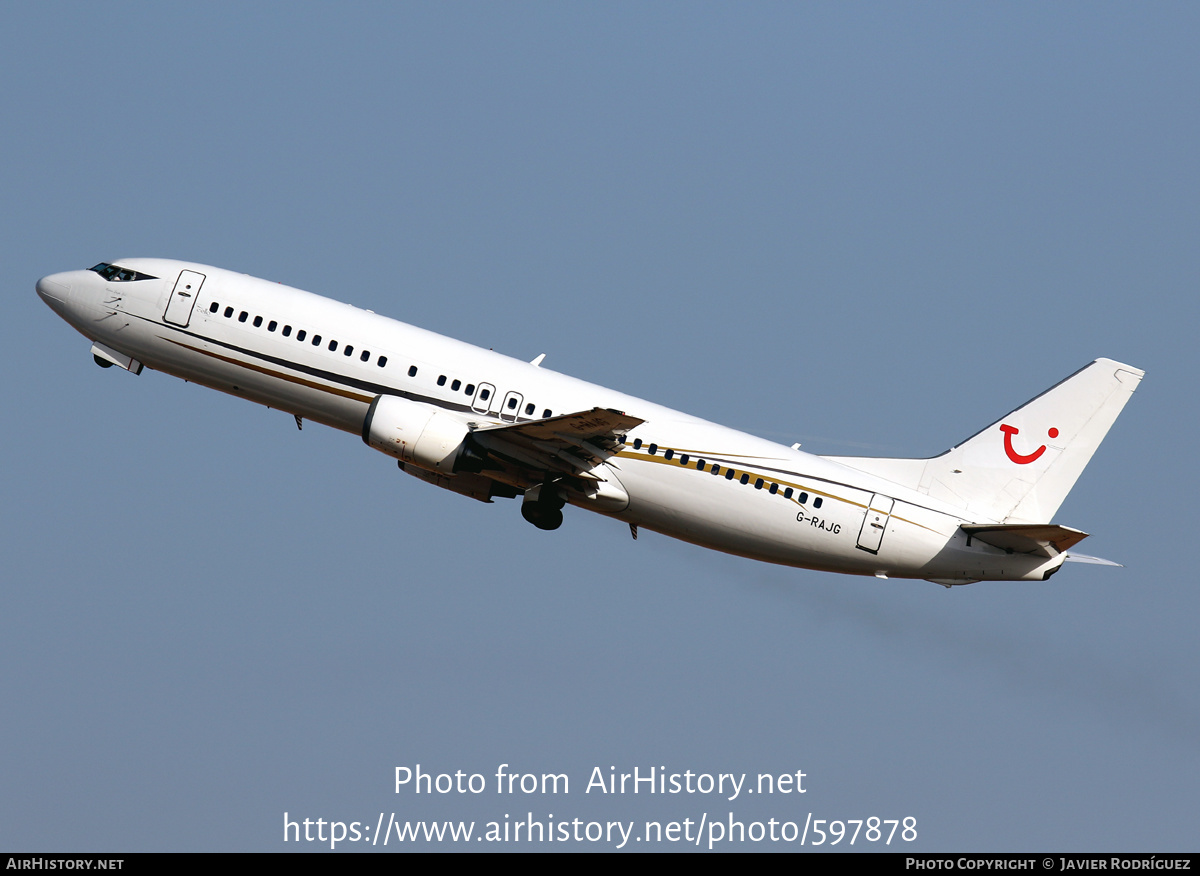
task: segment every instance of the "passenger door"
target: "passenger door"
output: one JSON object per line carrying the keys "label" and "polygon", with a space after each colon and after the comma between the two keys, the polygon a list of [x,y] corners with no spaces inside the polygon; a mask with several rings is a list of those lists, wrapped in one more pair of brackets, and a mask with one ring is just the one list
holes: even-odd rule
{"label": "passenger door", "polygon": [[164,315],[164,321],[180,326],[185,327],[189,324],[191,314],[201,287],[205,279],[205,275],[189,270],[182,270],[168,302]]}
{"label": "passenger door", "polygon": [[857,547],[872,553],[878,553],[895,501],[889,497],[878,494],[874,494],[871,499],[858,537]]}

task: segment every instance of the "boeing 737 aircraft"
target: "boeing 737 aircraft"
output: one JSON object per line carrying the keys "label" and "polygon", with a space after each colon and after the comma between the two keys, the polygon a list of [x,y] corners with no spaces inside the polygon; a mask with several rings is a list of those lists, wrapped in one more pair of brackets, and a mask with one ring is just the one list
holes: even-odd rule
{"label": "boeing 737 aircraft", "polygon": [[542,359],[520,361],[307,292],[222,269],[162,259],[128,259],[41,278],[36,291],[53,310],[91,341],[95,362],[140,374],[145,366],[274,408],[361,436],[365,444],[397,459],[404,473],[484,502],[521,496],[524,519],[545,531],[559,528],[567,503],[627,522],[635,538],[640,527],[727,553],[784,565],[853,574],[926,579],[949,587],[984,580],[1046,580],[1068,560],[1116,565],[1069,551],[1087,534],[1050,521],[1143,376],[1141,369],[1100,358],[949,450],[928,460],[815,456],[539,367]]}

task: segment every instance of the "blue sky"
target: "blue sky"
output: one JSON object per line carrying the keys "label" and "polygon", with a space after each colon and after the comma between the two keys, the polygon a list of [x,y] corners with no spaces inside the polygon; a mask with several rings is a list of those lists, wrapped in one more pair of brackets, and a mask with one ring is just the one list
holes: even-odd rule
{"label": "blue sky", "polygon": [[[1193,557],[1200,178],[1197,162],[1200,15],[1192,5],[892,4],[111,4],[10,5],[4,9],[2,222],[9,318],[5,322],[4,610],[0,614],[0,698],[5,704],[0,847],[50,850],[283,850],[283,815],[340,820],[537,817],[605,819],[916,817],[919,850],[1192,850],[1200,741]],[[93,367],[86,343],[34,296],[38,276],[140,254],[226,266],[337,298],[562,371],[822,454],[933,455],[1100,355],[1146,368],[1147,377],[1057,517],[1094,535],[1082,547],[1126,568],[1069,567],[1050,582],[943,588],[776,568],[705,551],[572,509],[555,534],[528,527],[514,501],[485,506],[407,478],[356,439],[152,372],[135,377]],[[803,798],[602,797],[582,792],[592,769],[807,773]],[[562,798],[393,794],[394,767],[421,764],[431,772],[567,772],[573,790]]]}

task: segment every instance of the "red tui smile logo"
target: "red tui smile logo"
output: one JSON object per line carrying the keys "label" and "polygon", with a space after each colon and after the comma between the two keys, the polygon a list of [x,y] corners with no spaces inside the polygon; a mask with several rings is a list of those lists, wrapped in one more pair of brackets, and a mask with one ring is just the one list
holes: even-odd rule
{"label": "red tui smile logo", "polygon": [[[1040,458],[1046,449],[1045,445],[1039,446],[1033,453],[1026,455],[1019,454],[1014,448],[1012,442],[1012,436],[1019,433],[1019,428],[1003,424],[999,427],[1004,434],[1004,449],[1010,460],[1017,464],[1029,464]],[[1058,437],[1060,431],[1052,426],[1048,431],[1048,437],[1052,439]]]}

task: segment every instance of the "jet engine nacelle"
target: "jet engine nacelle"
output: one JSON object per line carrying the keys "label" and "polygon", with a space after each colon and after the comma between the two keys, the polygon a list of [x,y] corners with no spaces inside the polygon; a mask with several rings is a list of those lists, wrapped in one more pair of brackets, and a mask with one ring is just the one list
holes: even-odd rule
{"label": "jet engine nacelle", "polygon": [[372,401],[363,423],[362,436],[365,443],[408,464],[433,472],[452,475],[460,458],[464,453],[464,443],[470,431],[466,423],[433,406],[390,395],[379,395]]}

